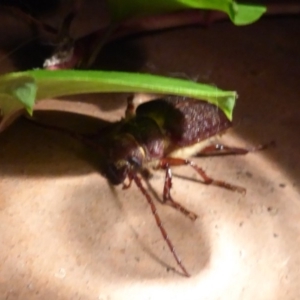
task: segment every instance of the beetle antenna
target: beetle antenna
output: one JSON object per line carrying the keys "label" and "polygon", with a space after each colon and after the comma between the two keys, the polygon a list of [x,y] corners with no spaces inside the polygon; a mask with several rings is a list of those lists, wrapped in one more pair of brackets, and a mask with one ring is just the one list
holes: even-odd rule
{"label": "beetle antenna", "polygon": [[77,133],[77,132],[69,130],[70,129],[63,128],[56,126],[43,123],[41,123],[32,118],[25,117],[24,119],[29,122],[35,125],[36,126],[61,133],[62,133],[72,138],[77,140],[90,147],[90,148],[97,149],[99,152],[101,149],[101,147],[93,142],[89,135]]}

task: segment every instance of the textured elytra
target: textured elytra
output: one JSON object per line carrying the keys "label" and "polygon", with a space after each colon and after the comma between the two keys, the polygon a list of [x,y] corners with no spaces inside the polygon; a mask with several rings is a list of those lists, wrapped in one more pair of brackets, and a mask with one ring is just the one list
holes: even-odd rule
{"label": "textured elytra", "polygon": [[207,102],[189,98],[167,97],[169,98],[155,100],[141,105],[137,108],[136,113],[137,116],[143,115],[154,119],[160,127],[166,136],[170,138],[170,148],[167,150],[173,150],[177,148],[188,146],[204,140],[217,134],[231,127],[231,123],[222,111],[216,106]]}

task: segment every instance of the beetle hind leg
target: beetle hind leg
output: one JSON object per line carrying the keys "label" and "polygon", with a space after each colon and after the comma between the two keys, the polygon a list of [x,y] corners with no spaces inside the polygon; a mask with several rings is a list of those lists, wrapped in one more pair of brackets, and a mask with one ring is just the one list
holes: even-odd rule
{"label": "beetle hind leg", "polygon": [[215,156],[236,155],[244,155],[248,153],[264,150],[270,147],[276,146],[275,145],[275,143],[276,142],[272,141],[268,143],[256,146],[257,147],[250,148],[246,148],[234,147],[218,143],[216,144],[210,145],[201,150],[200,152],[195,155],[196,157],[207,156]]}

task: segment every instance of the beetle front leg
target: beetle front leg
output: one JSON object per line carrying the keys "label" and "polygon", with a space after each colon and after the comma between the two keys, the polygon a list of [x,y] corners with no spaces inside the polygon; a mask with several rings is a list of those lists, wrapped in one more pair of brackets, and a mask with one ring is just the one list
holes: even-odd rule
{"label": "beetle front leg", "polygon": [[217,186],[241,193],[245,194],[246,193],[246,189],[245,188],[233,185],[224,181],[216,180],[208,176],[203,169],[198,166],[192,161],[185,159],[169,157],[168,157],[161,159],[159,162],[158,168],[160,168],[164,169],[171,166],[177,166],[188,165],[192,167],[202,178],[204,184]]}
{"label": "beetle front leg", "polygon": [[148,193],[143,186],[141,180],[137,174],[133,173],[132,172],[129,176],[136,184],[137,186],[145,197],[147,201],[150,206],[152,213],[155,219],[157,225],[162,235],[178,265],[181,269],[186,277],[190,277],[190,275],[184,266],[181,260],[177,254],[173,245],[165,229],[157,212],[156,207],[152,199]]}

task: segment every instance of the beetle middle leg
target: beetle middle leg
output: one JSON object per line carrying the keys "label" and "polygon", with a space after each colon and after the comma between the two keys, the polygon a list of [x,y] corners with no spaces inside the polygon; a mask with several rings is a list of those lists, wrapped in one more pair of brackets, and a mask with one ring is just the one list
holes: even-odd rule
{"label": "beetle middle leg", "polygon": [[131,95],[127,98],[127,105],[125,113],[125,119],[127,119],[127,120],[133,117],[134,117],[135,113],[135,107],[133,103],[134,97],[135,96]]}
{"label": "beetle middle leg", "polygon": [[172,173],[171,169],[169,165],[165,165],[164,167],[166,170],[165,182],[164,186],[163,195],[163,203],[166,204],[167,204],[178,210],[186,216],[190,218],[192,221],[196,220],[198,216],[194,213],[190,211],[177,202],[173,200],[173,199],[170,192],[172,185]]}
{"label": "beetle middle leg", "polygon": [[165,157],[159,161],[158,168],[164,169],[168,168],[172,166],[177,166],[188,165],[192,167],[202,178],[203,179],[203,183],[209,185],[213,185],[228,189],[228,190],[237,191],[237,192],[245,194],[246,193],[246,189],[242,187],[234,185],[231,184],[224,181],[216,180],[208,176],[203,169],[196,165],[193,161],[181,158]]}

